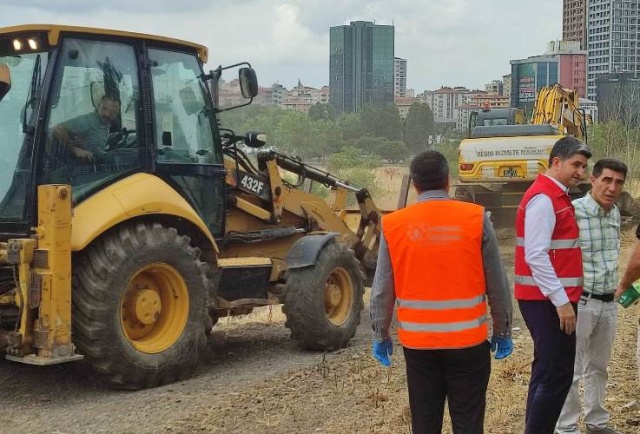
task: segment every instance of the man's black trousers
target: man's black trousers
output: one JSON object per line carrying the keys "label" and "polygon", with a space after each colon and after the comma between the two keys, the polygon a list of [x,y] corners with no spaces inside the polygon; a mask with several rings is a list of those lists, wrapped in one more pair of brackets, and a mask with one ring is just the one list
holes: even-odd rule
{"label": "man's black trousers", "polygon": [[444,350],[417,350],[404,347],[413,434],[439,434],[442,429],[445,398],[447,399],[454,434],[483,434],[483,429],[486,400],[486,392],[491,370],[490,346],[487,340],[480,344],[469,348]]}
{"label": "man's black trousers", "polygon": [[[550,301],[529,301],[519,300],[518,304],[524,320],[532,337],[534,345],[534,357],[528,392],[525,419],[525,434],[553,434],[556,423],[572,383],[573,378],[576,347],[576,337],[575,332],[569,335],[560,330],[559,318],[556,308]],[[577,307],[573,303],[573,308],[577,313]]]}

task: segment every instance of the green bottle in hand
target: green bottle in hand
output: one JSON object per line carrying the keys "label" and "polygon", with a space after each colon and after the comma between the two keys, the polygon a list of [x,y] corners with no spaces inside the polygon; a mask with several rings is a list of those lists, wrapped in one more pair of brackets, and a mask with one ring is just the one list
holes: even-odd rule
{"label": "green bottle in hand", "polygon": [[631,286],[624,291],[618,300],[619,304],[626,308],[639,301],[640,297],[640,292],[636,287],[636,285],[640,286],[640,282],[635,282]]}

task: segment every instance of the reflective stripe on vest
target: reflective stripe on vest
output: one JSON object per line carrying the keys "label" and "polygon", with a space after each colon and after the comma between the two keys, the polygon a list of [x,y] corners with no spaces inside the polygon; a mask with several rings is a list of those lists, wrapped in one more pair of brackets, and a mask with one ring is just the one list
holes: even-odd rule
{"label": "reflective stripe on vest", "polygon": [[402,307],[414,309],[431,310],[437,310],[454,309],[475,307],[480,304],[485,302],[485,295],[481,295],[472,298],[464,299],[455,299],[443,301],[425,301],[409,300],[397,299],[396,303],[398,307]]}
{"label": "reflective stripe on vest", "polygon": [[[583,285],[583,278],[559,278],[559,282],[560,281],[564,287],[574,287]],[[526,276],[514,275],[514,282],[523,285],[538,286],[534,279],[530,276]]]}
{"label": "reflective stripe on vest", "polygon": [[[579,238],[571,239],[551,240],[550,247],[551,250],[568,249],[576,248],[580,247]],[[516,241],[516,245],[519,246],[524,247],[524,238],[518,237]]]}
{"label": "reflective stripe on vest", "polygon": [[441,332],[455,332],[476,329],[486,323],[487,319],[486,315],[482,315],[480,318],[473,320],[461,322],[437,323],[422,323],[398,321],[398,327],[404,330],[409,331],[432,332],[436,333]]}

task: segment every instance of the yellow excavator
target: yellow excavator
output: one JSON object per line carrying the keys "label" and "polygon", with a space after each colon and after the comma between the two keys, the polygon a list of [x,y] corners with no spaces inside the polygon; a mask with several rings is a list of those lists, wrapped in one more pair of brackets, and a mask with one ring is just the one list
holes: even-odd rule
{"label": "yellow excavator", "polygon": [[[112,386],[129,389],[151,387],[184,378],[194,371],[213,325],[223,316],[246,314],[256,307],[282,304],[293,339],[304,348],[327,351],[346,346],[355,333],[363,306],[363,280],[374,272],[381,216],[368,191],[288,156],[271,151],[260,151],[254,161],[238,145],[260,148],[266,141],[261,133],[238,134],[221,126],[218,113],[249,104],[258,91],[256,74],[247,62],[204,71],[209,51],[202,45],[169,38],[123,31],[55,25],[25,25],[0,29],[0,293],[0,347],[9,361],[35,365],[49,365],[85,359]],[[229,72],[237,73],[239,104],[222,107],[217,99],[220,77]],[[313,181],[331,189],[327,201],[301,187]],[[355,223],[346,205],[348,196],[355,195],[359,207]]]}
{"label": "yellow excavator", "polygon": [[[537,93],[532,115],[529,124],[489,125],[477,126],[470,130],[469,137],[460,143],[458,155],[458,177],[455,194],[458,199],[477,203],[484,206],[490,213],[495,227],[513,227],[517,207],[524,193],[538,174],[545,172],[548,167],[548,156],[555,142],[564,135],[571,135],[586,142],[587,136],[584,111],[579,108],[579,100],[576,92],[556,84],[544,87]],[[590,187],[586,183],[571,193],[575,196],[582,196]]]}

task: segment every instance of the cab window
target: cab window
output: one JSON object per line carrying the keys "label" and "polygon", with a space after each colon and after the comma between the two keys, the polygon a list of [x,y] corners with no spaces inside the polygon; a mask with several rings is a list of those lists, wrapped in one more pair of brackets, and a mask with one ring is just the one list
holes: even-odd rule
{"label": "cab window", "polygon": [[139,116],[137,64],[133,47],[122,43],[74,39],[64,39],[52,92],[52,102],[47,122],[47,143],[44,161],[45,165],[42,183],[71,183],[74,198],[78,199],[107,183],[112,182],[131,172],[140,170],[139,131],[141,124]]}
{"label": "cab window", "polygon": [[220,150],[215,150],[211,124],[214,115],[205,85],[201,77],[202,71],[195,55],[151,48],[148,53],[152,63],[151,70],[156,131],[157,160],[161,163],[220,164],[222,160]]}

